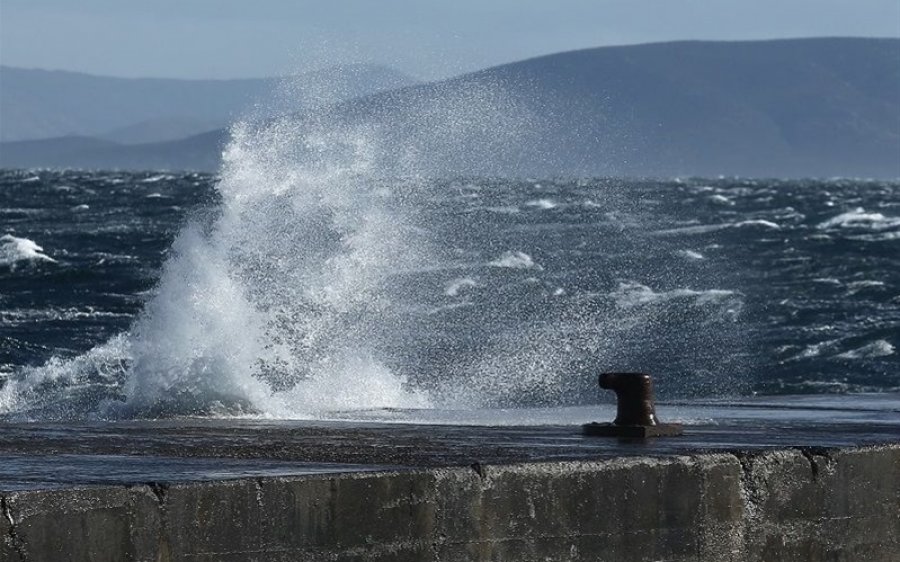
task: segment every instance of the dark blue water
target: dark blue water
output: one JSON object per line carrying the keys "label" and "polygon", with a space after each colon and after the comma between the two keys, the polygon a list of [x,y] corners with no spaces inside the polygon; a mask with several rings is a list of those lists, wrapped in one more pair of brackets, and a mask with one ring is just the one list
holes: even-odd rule
{"label": "dark blue water", "polygon": [[[226,205],[213,177],[200,174],[4,171],[0,172],[0,354],[0,415],[31,411],[38,417],[51,403],[78,402],[67,415],[96,410],[99,403],[129,400],[132,353],[107,352],[78,374],[78,357],[122,334],[142,342],[150,328],[134,336],[134,324],[149,301],[170,299],[157,288],[166,260],[173,260],[173,239],[190,223],[201,240],[234,208],[243,227],[228,229],[228,268],[220,275],[240,285],[249,305],[216,304],[232,325],[248,310],[266,313],[273,346],[290,348],[284,355],[241,360],[260,367],[247,375],[279,395],[312,380],[336,355],[332,343],[353,332],[352,348],[365,340],[366,353],[433,404],[446,404],[451,395],[470,388],[481,406],[588,403],[596,400],[594,373],[612,368],[655,372],[660,394],[671,396],[898,391],[900,382],[900,182],[857,181],[707,180],[647,181],[592,179],[574,181],[477,179],[377,183],[381,208],[402,211],[404,236],[386,246],[370,241],[391,232],[391,220],[382,220],[377,230],[345,230],[333,216],[300,212],[279,223],[242,222],[245,207]],[[359,261],[358,269],[379,274],[349,287],[325,280],[347,255]],[[318,296],[317,307],[298,302],[300,286],[307,282],[342,295],[325,316]],[[167,395],[190,394],[188,413],[214,412],[196,384],[179,391],[175,382],[166,386]],[[292,276],[294,252],[315,261],[318,273]],[[297,203],[276,192],[253,205],[271,205],[270,215]],[[173,313],[156,311],[150,326],[162,334]],[[244,412],[260,411],[259,399],[240,400]],[[369,225],[375,216],[355,211],[347,215]],[[205,380],[216,381],[216,362],[209,363]],[[235,338],[236,329],[211,335],[210,339]],[[366,397],[346,401],[349,408],[366,406]],[[315,400],[314,390],[304,390],[304,400]]]}

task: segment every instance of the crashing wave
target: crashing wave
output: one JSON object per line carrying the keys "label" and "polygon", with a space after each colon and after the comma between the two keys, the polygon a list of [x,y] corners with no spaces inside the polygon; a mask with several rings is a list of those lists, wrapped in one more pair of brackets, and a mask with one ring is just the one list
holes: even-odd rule
{"label": "crashing wave", "polygon": [[893,355],[896,350],[895,346],[883,339],[880,339],[864,346],[841,353],[837,357],[843,359],[865,359],[885,357]]}
{"label": "crashing wave", "polygon": [[43,262],[56,263],[56,260],[45,254],[43,248],[32,240],[25,238],[21,238],[6,234],[0,238],[0,266],[13,266],[20,262]]}
{"label": "crashing wave", "polygon": [[531,256],[521,251],[508,251],[498,258],[488,263],[491,266],[501,268],[543,270],[542,266],[534,262]]}
{"label": "crashing wave", "polygon": [[862,206],[855,209],[838,215],[819,224],[817,228],[824,229],[833,229],[835,228],[880,231],[900,228],[900,217],[888,217],[881,213],[876,213],[867,212]]}

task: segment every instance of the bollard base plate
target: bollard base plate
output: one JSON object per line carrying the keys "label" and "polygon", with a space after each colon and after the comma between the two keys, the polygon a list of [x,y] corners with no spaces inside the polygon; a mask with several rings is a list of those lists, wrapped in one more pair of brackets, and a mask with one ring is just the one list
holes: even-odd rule
{"label": "bollard base plate", "polygon": [[613,423],[604,423],[592,422],[582,426],[582,433],[587,436],[608,437],[641,438],[681,436],[683,433],[683,426],[680,424],[660,424],[652,426],[638,425],[617,425]]}

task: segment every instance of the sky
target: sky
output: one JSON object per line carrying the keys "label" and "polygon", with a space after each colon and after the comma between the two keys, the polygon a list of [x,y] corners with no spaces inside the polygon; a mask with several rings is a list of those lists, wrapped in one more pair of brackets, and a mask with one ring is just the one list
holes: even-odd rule
{"label": "sky", "polygon": [[0,0],[0,64],[33,68],[59,69],[127,77],[236,78],[285,75],[354,61],[387,64],[421,79],[433,79],[538,55],[582,48],[687,39],[733,40],[823,36],[900,37],[900,0],[452,0],[337,0],[312,2],[295,0]]}

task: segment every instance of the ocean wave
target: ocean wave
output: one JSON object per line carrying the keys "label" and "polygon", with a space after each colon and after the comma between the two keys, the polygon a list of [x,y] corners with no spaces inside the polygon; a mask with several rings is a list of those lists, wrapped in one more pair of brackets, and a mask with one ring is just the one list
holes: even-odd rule
{"label": "ocean wave", "polygon": [[683,249],[685,250],[679,250],[674,253],[683,258],[691,260],[701,260],[706,259],[704,255],[698,252],[691,250]]}
{"label": "ocean wave", "polygon": [[34,208],[12,207],[8,207],[4,208],[0,208],[0,215],[15,216],[25,216],[32,217],[32,216],[44,214],[46,210],[42,208]]}
{"label": "ocean wave", "polygon": [[6,234],[0,238],[0,266],[5,266],[9,267],[21,262],[43,262],[56,263],[56,260],[45,254],[43,248],[32,240],[25,238],[21,238]]}
{"label": "ocean wave", "polygon": [[631,282],[619,283],[618,288],[610,294],[620,308],[627,308],[670,301],[678,299],[693,299],[697,304],[719,303],[740,297],[736,291],[719,289],[697,290],[686,288],[680,288],[668,291],[657,292],[643,284]]}
{"label": "ocean wave", "polygon": [[774,222],[763,219],[752,219],[742,221],[716,224],[696,225],[672,228],[653,232],[652,234],[659,236],[705,234],[733,228],[760,227],[768,229],[777,230],[781,229],[780,225]]}
{"label": "ocean wave", "polygon": [[448,284],[445,289],[445,296],[456,297],[463,291],[469,288],[478,287],[478,283],[473,279],[468,277],[455,279]]}
{"label": "ocean wave", "polygon": [[762,227],[776,230],[782,228],[779,224],[772,221],[767,220],[763,219],[754,219],[737,222],[732,225],[734,227]]}
{"label": "ocean wave", "polygon": [[489,265],[495,267],[517,269],[526,269],[543,270],[543,267],[535,263],[529,254],[519,251],[508,251],[495,260],[489,262]]}
{"label": "ocean wave", "polygon": [[857,207],[856,209],[846,212],[840,214],[819,224],[817,228],[824,229],[835,229],[833,228],[864,230],[878,231],[891,230],[896,228],[900,228],[900,217],[888,217],[881,213],[873,212],[867,212],[863,207]]}
{"label": "ocean wave", "polygon": [[885,357],[895,354],[896,347],[884,339],[880,339],[858,348],[846,351],[837,355],[838,358],[845,359],[865,359]]}
{"label": "ocean wave", "polygon": [[132,360],[130,343],[127,337],[121,335],[77,357],[68,359],[54,357],[41,367],[26,367],[8,378],[0,390],[0,415],[29,420],[35,418],[34,412],[41,412],[40,417],[50,417],[56,419],[65,419],[84,416],[86,410],[93,410],[104,400],[118,392],[128,363]]}
{"label": "ocean wave", "polygon": [[549,199],[541,198],[542,199],[532,200],[525,203],[525,206],[546,210],[553,209],[558,207],[557,203]]}
{"label": "ocean wave", "polygon": [[841,281],[835,278],[815,278],[810,281],[815,283],[826,284],[824,285],[840,286],[844,284]]}
{"label": "ocean wave", "polygon": [[74,321],[88,319],[101,319],[128,318],[132,316],[127,313],[102,310],[69,308],[44,308],[42,309],[26,309],[0,310],[0,324],[9,327],[24,325],[31,325],[36,322],[47,321]]}
{"label": "ocean wave", "polygon": [[900,230],[894,231],[884,231],[875,233],[865,234],[846,236],[847,239],[868,242],[886,242],[900,240]]}
{"label": "ocean wave", "polygon": [[162,181],[167,181],[175,179],[175,176],[168,174],[157,174],[140,180],[140,183],[156,183]]}
{"label": "ocean wave", "polygon": [[719,194],[715,194],[708,197],[709,201],[721,205],[734,206],[735,202],[731,199]]}
{"label": "ocean wave", "polygon": [[514,215],[521,212],[519,208],[514,206],[475,206],[477,207],[472,207],[466,210],[466,212],[486,212],[498,214]]}
{"label": "ocean wave", "polygon": [[840,340],[836,339],[831,339],[804,346],[806,347],[798,354],[790,359],[793,360],[798,360],[819,357],[827,352],[836,348]]}
{"label": "ocean wave", "polygon": [[861,280],[848,283],[847,286],[849,295],[853,295],[866,290],[883,290],[887,286],[883,281],[871,280]]}

